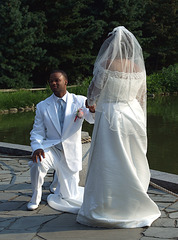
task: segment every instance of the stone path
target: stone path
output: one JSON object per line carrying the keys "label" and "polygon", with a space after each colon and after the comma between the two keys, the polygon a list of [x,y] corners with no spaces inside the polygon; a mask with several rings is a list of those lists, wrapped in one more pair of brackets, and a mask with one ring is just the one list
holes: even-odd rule
{"label": "stone path", "polygon": [[30,176],[28,164],[28,158],[20,157],[13,157],[5,155],[1,155],[0,160],[0,215],[0,240],[7,240],[15,239],[22,240],[55,240],[59,239],[64,240],[81,240],[85,239],[98,240],[134,240],[138,239],[145,240],[154,240],[159,239],[163,240],[174,239],[178,239],[178,201],[176,201],[176,197],[154,188],[150,187],[149,192],[150,197],[157,203],[161,212],[161,217],[153,223],[150,228],[124,229],[112,229],[92,228],[81,225],[76,222],[76,215],[72,214],[64,213],[54,210],[47,205],[46,199],[49,192],[49,186],[52,179],[52,172],[49,172],[45,180],[43,192],[42,202],[37,210],[33,211],[28,211],[26,208],[26,204],[30,199],[31,195]]}

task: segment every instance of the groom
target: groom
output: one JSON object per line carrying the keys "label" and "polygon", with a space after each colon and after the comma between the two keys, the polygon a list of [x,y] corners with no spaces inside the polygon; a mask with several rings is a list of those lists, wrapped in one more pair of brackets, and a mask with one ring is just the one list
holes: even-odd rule
{"label": "groom", "polygon": [[[81,131],[83,120],[85,119],[90,123],[94,123],[93,113],[95,112],[94,107],[86,108],[86,97],[73,94],[71,94],[66,90],[67,88],[68,79],[66,73],[61,70],[56,70],[50,73],[49,84],[53,93],[50,97],[37,104],[35,120],[31,134],[30,140],[33,153],[32,160],[29,164],[31,168],[30,171],[33,194],[31,200],[27,206],[28,210],[33,210],[37,209],[41,200],[42,192],[42,186],[44,182],[44,179],[49,169],[54,169],[58,178],[58,186],[56,190],[58,195],[65,199],[75,198],[78,194],[79,172],[82,168],[82,154]],[[76,114],[80,108],[80,114]]]}

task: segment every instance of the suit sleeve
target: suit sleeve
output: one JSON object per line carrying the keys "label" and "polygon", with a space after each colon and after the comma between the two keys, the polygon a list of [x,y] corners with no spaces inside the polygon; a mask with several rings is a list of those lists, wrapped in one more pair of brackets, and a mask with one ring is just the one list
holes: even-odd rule
{"label": "suit sleeve", "polygon": [[91,124],[95,123],[94,122],[94,118],[95,114],[90,112],[88,108],[86,108],[85,103],[85,102],[87,98],[85,97],[83,97],[83,106],[82,106],[84,114],[84,119]]}
{"label": "suit sleeve", "polygon": [[44,124],[43,115],[40,108],[40,104],[38,104],[36,108],[36,112],[35,119],[32,131],[31,130],[30,135],[31,145],[32,151],[34,151],[38,149],[43,149],[43,141],[45,138],[45,128]]}

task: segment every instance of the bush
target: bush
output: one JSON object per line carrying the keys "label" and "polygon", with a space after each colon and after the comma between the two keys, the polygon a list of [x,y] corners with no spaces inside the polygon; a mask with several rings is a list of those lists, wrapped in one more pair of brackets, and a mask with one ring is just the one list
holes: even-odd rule
{"label": "bush", "polygon": [[174,64],[176,65],[171,65],[167,68],[164,67],[159,73],[155,73],[148,76],[147,77],[147,90],[148,94],[157,93],[161,93],[170,92],[168,93],[177,92],[178,90],[178,86],[177,82],[178,76],[178,64]]}
{"label": "bush", "polygon": [[162,71],[162,84],[164,92],[177,92],[178,90],[178,65],[171,65],[167,68],[163,68]]}
{"label": "bush", "polygon": [[162,77],[161,74],[155,73],[153,74],[152,74],[149,76],[147,76],[147,92],[148,94],[159,93],[163,92],[162,86],[161,85],[161,81]]}
{"label": "bush", "polygon": [[21,107],[32,106],[33,104],[35,105],[40,101],[48,97],[48,93],[45,91],[31,92],[33,91],[31,91],[20,90],[16,92],[12,92],[8,93],[6,92],[4,93],[0,92],[0,108],[1,110],[5,109],[9,109],[13,107],[17,108]]}
{"label": "bush", "polygon": [[81,83],[80,81],[76,87],[71,87],[73,88],[68,87],[68,91],[77,94],[75,95],[80,95],[87,96],[87,90],[91,81],[91,77],[87,78],[85,78]]}

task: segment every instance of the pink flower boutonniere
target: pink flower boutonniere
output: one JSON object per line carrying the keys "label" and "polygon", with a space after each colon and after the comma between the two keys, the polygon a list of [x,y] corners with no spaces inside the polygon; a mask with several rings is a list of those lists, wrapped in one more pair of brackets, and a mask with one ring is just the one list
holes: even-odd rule
{"label": "pink flower boutonniere", "polygon": [[82,108],[81,108],[77,110],[76,115],[74,121],[75,123],[78,117],[80,120],[82,118],[84,114]]}

